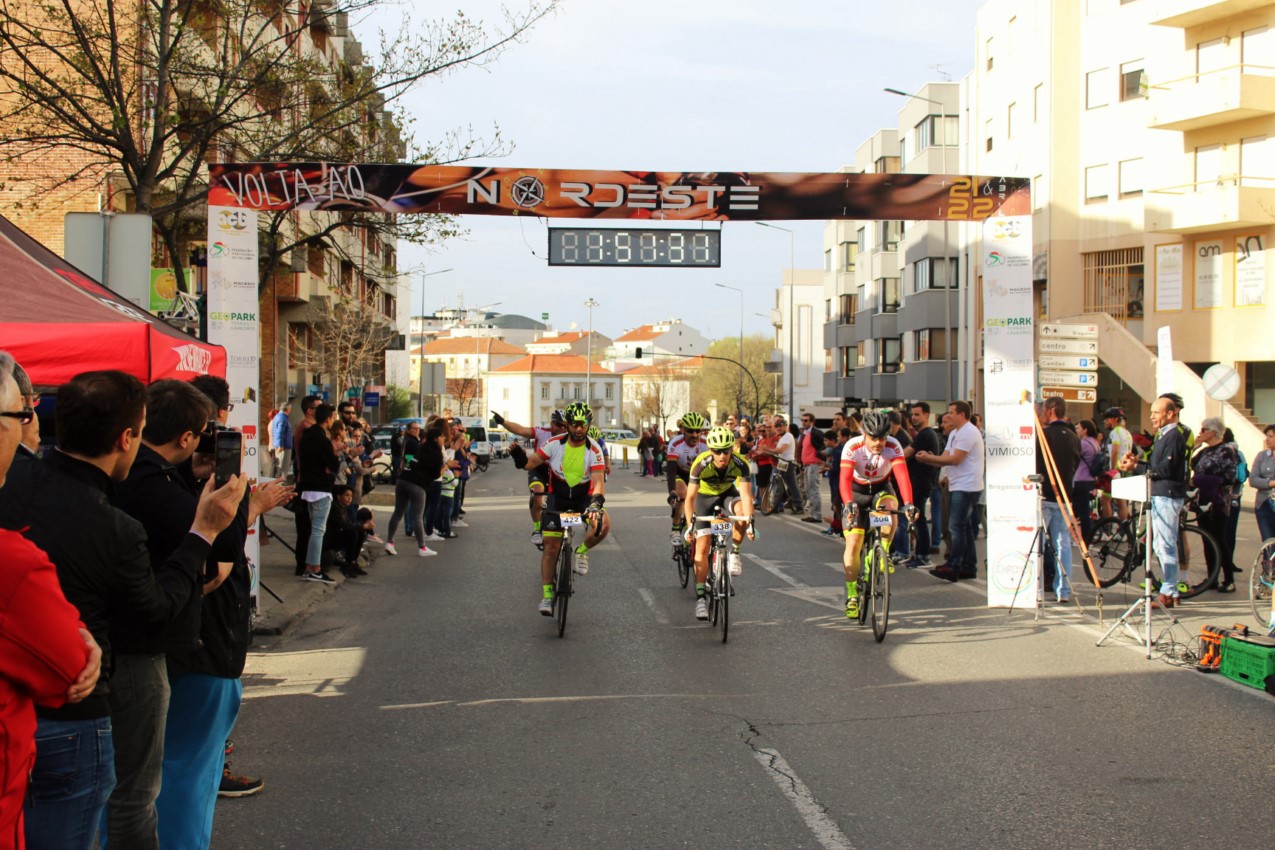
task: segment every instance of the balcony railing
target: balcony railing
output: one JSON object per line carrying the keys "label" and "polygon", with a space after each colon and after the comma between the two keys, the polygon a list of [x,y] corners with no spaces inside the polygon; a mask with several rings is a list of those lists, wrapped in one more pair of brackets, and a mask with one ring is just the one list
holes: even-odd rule
{"label": "balcony railing", "polygon": [[1243,64],[1225,67],[1156,84],[1149,88],[1152,117],[1149,124],[1152,128],[1186,131],[1275,114],[1275,68],[1259,65]]}
{"label": "balcony railing", "polygon": [[1275,178],[1231,174],[1207,180],[1151,190],[1145,199],[1144,227],[1148,232],[1193,233],[1225,228],[1250,227],[1267,227],[1270,223],[1270,210],[1275,208]]}

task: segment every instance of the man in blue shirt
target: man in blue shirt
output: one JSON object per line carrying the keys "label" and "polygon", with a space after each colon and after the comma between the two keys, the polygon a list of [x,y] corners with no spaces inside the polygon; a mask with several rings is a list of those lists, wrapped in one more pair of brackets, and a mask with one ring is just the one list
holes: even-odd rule
{"label": "man in blue shirt", "polygon": [[274,463],[273,475],[280,478],[291,466],[290,454],[293,448],[293,429],[290,421],[291,401],[285,401],[270,423],[270,448]]}

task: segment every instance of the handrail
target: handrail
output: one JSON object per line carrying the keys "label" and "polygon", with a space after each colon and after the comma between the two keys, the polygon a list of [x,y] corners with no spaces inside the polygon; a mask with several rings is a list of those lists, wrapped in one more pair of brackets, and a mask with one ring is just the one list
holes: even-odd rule
{"label": "handrail", "polygon": [[1275,184],[1275,177],[1262,177],[1238,174],[1228,174],[1212,179],[1199,181],[1173,186],[1150,189],[1150,193],[1165,194],[1185,194],[1189,191],[1198,191],[1199,186],[1212,186],[1229,184],[1242,187],[1246,182],[1260,182],[1270,184]]}
{"label": "handrail", "polygon": [[1196,73],[1182,77],[1147,86],[1151,89],[1166,89],[1177,84],[1189,81],[1198,82],[1201,77],[1232,71],[1239,69],[1241,74],[1245,73],[1244,68],[1251,68],[1275,72],[1275,67],[1258,65],[1250,63],[1238,64]]}

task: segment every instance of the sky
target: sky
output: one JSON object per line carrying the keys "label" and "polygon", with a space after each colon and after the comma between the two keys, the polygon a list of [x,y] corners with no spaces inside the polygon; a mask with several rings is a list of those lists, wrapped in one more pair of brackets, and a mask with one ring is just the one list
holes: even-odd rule
{"label": "sky", "polygon": [[[855,148],[881,127],[894,127],[904,99],[881,91],[886,86],[912,92],[929,80],[960,80],[973,66],[975,12],[986,0],[895,0],[885,3],[839,0],[790,0],[780,3],[751,0],[564,0],[563,5],[489,66],[458,70],[418,87],[400,103],[413,115],[416,139],[437,141],[456,129],[486,135],[496,125],[514,150],[507,157],[464,164],[524,167],[690,171],[834,171],[852,161]],[[467,216],[465,235],[435,247],[400,246],[400,270],[415,269],[411,310],[420,313],[422,272],[449,271],[424,277],[426,311],[463,303],[538,318],[545,311],[558,329],[589,326],[585,300],[596,299],[592,327],[611,338],[639,325],[677,317],[714,339],[737,335],[740,323],[740,294],[715,287],[718,283],[742,289],[745,332],[770,334],[769,311],[790,260],[789,234],[744,221],[724,224],[721,269],[579,269],[548,266],[545,219]],[[368,52],[374,54],[379,31],[399,28],[402,8],[443,18],[460,9],[472,18],[501,23],[501,2],[391,5],[351,24]],[[796,268],[823,268],[822,222],[780,222],[795,231]],[[584,221],[554,220],[561,227]]]}

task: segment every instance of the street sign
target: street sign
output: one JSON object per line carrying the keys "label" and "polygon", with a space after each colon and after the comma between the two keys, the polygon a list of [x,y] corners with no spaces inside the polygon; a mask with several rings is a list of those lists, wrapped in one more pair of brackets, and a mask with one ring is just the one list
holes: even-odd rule
{"label": "street sign", "polygon": [[1041,323],[1040,328],[1041,339],[1049,338],[1070,339],[1098,339],[1098,326],[1094,324],[1074,324],[1052,323]]}
{"label": "street sign", "polygon": [[364,399],[363,403],[366,408],[375,408],[380,406],[380,392],[369,392],[364,393]]}
{"label": "street sign", "polygon": [[1094,356],[1041,355],[1038,359],[1038,366],[1043,369],[1056,370],[1070,370],[1090,371],[1098,369],[1099,361]]}
{"label": "street sign", "polygon": [[1203,382],[1206,393],[1210,398],[1219,401],[1228,401],[1238,393],[1240,386],[1240,377],[1237,371],[1233,368],[1224,364],[1217,364],[1207,369],[1203,376]]}
{"label": "street sign", "polygon": [[1098,379],[1096,372],[1077,372],[1041,370],[1038,376],[1039,384],[1054,386],[1096,388]]}
{"label": "street sign", "polygon": [[1041,387],[1039,397],[1043,399],[1055,396],[1060,397],[1067,401],[1072,401],[1080,403],[1097,403],[1097,393],[1095,389],[1086,389],[1066,387]]}
{"label": "street sign", "polygon": [[1098,344],[1096,340],[1058,339],[1049,339],[1041,338],[1038,344],[1038,349],[1041,354],[1079,354],[1098,355]]}

